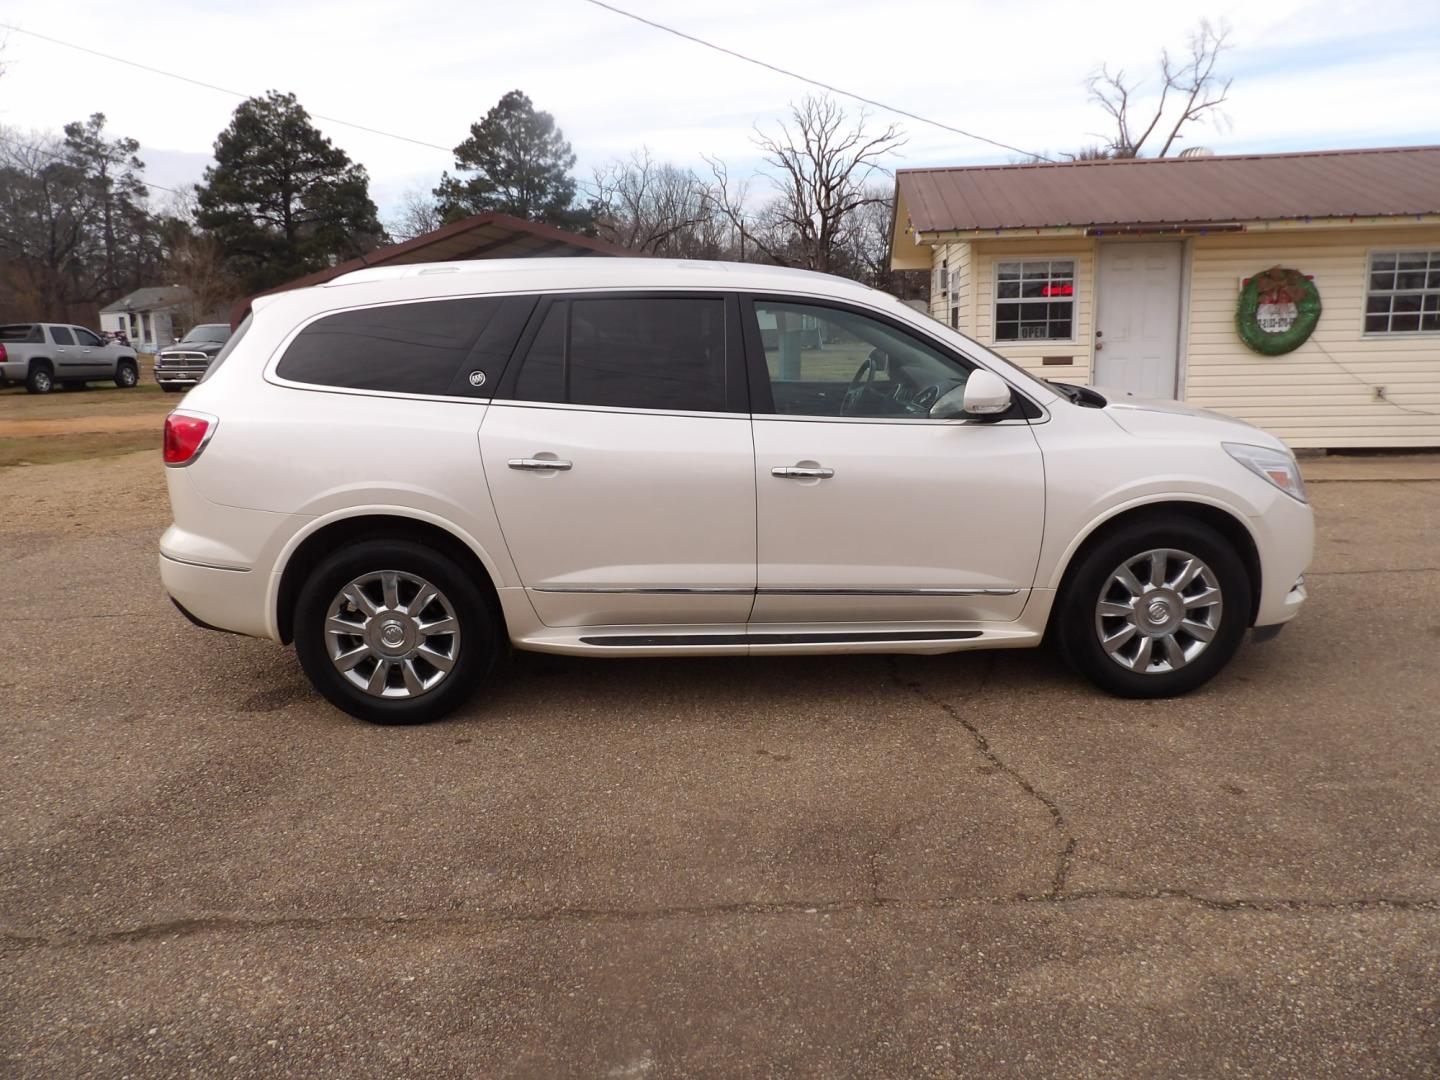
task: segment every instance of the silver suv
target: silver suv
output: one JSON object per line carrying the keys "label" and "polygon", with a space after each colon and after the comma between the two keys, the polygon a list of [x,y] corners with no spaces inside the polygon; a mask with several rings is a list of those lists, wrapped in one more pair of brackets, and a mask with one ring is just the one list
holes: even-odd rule
{"label": "silver suv", "polygon": [[57,385],[80,385],[93,380],[112,380],[121,388],[133,388],[139,380],[138,356],[132,348],[104,341],[95,333],[83,327],[65,324],[29,323],[0,326],[0,386],[22,382],[30,393],[42,394],[51,392]]}

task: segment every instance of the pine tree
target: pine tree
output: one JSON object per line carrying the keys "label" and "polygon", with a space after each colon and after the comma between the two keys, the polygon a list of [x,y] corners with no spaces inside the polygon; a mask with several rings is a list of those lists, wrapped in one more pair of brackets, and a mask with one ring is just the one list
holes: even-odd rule
{"label": "pine tree", "polygon": [[369,197],[367,173],[317,129],[293,94],[274,92],[247,100],[236,108],[231,124],[218,136],[214,148],[216,165],[206,170],[204,182],[196,187],[199,226],[211,232],[224,251],[228,267],[249,290],[262,290],[374,248],[382,235],[375,205]]}
{"label": "pine tree", "polygon": [[466,178],[444,174],[435,193],[447,221],[483,212],[500,212],[524,219],[572,229],[589,227],[590,214],[574,207],[577,185],[570,173],[577,159],[550,113],[536,111],[528,96],[517,90],[506,93],[481,121],[471,125],[470,136],[455,149],[455,168],[474,174]]}

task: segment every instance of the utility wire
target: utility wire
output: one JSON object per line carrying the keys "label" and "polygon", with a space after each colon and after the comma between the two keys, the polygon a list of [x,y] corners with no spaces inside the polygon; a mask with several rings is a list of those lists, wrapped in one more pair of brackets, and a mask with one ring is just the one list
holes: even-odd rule
{"label": "utility wire", "polygon": [[[56,161],[60,161],[69,164],[75,164],[74,160],[64,155],[52,152],[32,143],[27,143],[0,135],[0,142],[18,149],[36,153]],[[148,188],[164,191],[188,198],[190,193],[173,188],[134,178],[140,183]]]}
{"label": "utility wire", "polygon": [[1052,159],[915,113],[865,96],[747,55],[652,20],[600,0],[584,0],[592,5],[745,62],[875,107],[961,136],[1042,161],[1053,163]]}
{"label": "utility wire", "polygon": [[[134,61],[6,23],[0,23],[1,28],[32,37],[54,44],[151,73],[160,75],[203,88],[243,99],[254,96],[242,92]],[[329,116],[313,113],[315,119],[416,145],[453,154],[453,148]]]}

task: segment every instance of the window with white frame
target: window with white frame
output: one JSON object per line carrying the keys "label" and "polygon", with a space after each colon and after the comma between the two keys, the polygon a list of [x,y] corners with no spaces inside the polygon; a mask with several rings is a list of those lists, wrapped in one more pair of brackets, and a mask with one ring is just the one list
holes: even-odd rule
{"label": "window with white frame", "polygon": [[1392,251],[1372,253],[1370,257],[1364,330],[1368,334],[1379,334],[1440,331],[1440,251]]}
{"label": "window with white frame", "polygon": [[1026,259],[997,261],[995,275],[994,340],[998,342],[1041,340],[1070,340],[1074,336],[1075,260]]}

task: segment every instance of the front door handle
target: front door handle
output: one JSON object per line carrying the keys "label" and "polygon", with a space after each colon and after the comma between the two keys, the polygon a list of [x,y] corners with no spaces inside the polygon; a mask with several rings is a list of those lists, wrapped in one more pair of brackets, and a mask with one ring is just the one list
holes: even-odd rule
{"label": "front door handle", "polygon": [[772,475],[781,478],[808,479],[827,479],[834,476],[834,469],[822,467],[788,466],[777,466],[772,469]]}
{"label": "front door handle", "polygon": [[527,471],[566,471],[572,469],[573,463],[567,460],[532,458],[517,458],[508,460],[508,466],[512,469]]}

